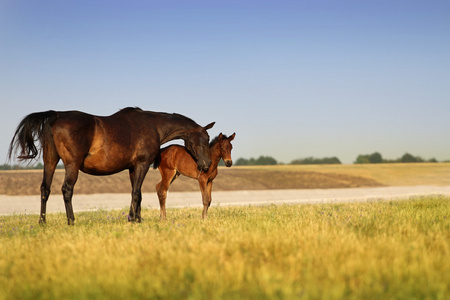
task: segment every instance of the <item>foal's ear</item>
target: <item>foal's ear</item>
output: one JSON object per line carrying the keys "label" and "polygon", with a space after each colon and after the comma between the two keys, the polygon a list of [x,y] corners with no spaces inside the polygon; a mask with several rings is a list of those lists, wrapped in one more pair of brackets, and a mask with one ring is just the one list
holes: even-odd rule
{"label": "foal's ear", "polygon": [[234,139],[236,134],[234,132],[228,139],[230,142]]}
{"label": "foal's ear", "polygon": [[204,127],[205,131],[206,130],[210,129],[214,126],[215,122],[213,122],[209,124]]}

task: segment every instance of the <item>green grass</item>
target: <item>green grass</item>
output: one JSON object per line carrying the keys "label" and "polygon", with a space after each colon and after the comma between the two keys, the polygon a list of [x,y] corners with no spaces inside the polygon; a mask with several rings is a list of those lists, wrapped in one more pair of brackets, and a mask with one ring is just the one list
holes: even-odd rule
{"label": "green grass", "polygon": [[48,214],[48,225],[39,227],[36,215],[0,216],[0,299],[273,299],[450,299],[450,198],[436,196],[403,201],[336,204],[229,207],[211,208],[208,221],[201,221],[201,209],[168,209],[168,222],[160,222],[157,210],[143,210],[143,224],[131,224],[127,222],[126,211],[100,211],[77,213],[75,226],[67,227],[65,214]]}

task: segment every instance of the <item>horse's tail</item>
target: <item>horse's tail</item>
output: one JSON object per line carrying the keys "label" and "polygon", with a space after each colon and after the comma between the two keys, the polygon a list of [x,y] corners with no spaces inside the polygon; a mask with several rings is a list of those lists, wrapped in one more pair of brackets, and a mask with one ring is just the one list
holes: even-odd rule
{"label": "horse's tail", "polygon": [[161,148],[158,154],[153,163],[153,169],[158,169],[161,163],[162,157],[161,158],[161,153],[165,151],[165,150],[171,146],[170,144],[169,146],[167,146],[163,148]]}
{"label": "horse's tail", "polygon": [[154,170],[158,169],[161,163],[161,151],[160,151],[155,159],[153,163],[153,169],[156,169]]}
{"label": "horse's tail", "polygon": [[[35,158],[40,154],[40,150],[48,143],[54,143],[50,127],[57,117],[57,113],[54,111],[33,113],[25,117],[18,126],[9,147],[8,157],[10,160],[12,155],[20,150],[18,158],[21,161]],[[41,147],[39,150],[35,144],[36,140],[40,142]]]}

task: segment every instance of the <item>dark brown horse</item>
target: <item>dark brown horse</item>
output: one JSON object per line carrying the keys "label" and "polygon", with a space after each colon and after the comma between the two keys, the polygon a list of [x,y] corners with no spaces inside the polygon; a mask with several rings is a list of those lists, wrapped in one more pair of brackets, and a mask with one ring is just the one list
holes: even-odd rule
{"label": "dark brown horse", "polygon": [[[126,108],[110,116],[104,117],[96,116],[76,111],[58,112],[52,111],[33,113],[24,118],[18,126],[9,148],[9,157],[20,148],[20,160],[35,159],[43,149],[44,174],[41,189],[41,202],[40,223],[46,223],[46,206],[55,169],[60,159],[64,162],[65,170],[65,177],[62,190],[69,226],[74,224],[74,215],[72,205],[73,188],[77,180],[79,171],[94,175],[109,175],[128,169],[132,187],[132,198],[129,215],[130,221],[141,222],[141,187],[150,166],[159,153],[161,144],[176,139],[183,139],[187,148],[195,159],[196,168],[205,172],[211,164],[208,144],[209,136],[206,130],[211,128],[215,123],[202,127],[187,117],[177,114],[172,114],[144,111],[138,108]],[[42,149],[37,148],[35,143],[38,139]]]}
{"label": "dark brown horse", "polygon": [[202,196],[203,206],[204,206],[202,215],[203,219],[207,217],[207,212],[212,200],[211,195],[213,181],[218,173],[217,166],[222,158],[227,167],[232,167],[231,153],[232,147],[231,141],[235,138],[235,133],[229,137],[220,134],[210,143],[210,150],[212,163],[208,171],[198,170],[194,161],[187,148],[177,145],[173,145],[161,150],[160,155],[155,161],[154,168],[158,168],[161,174],[162,180],[156,185],[156,189],[160,204],[161,215],[161,219],[166,219],[166,215],[165,204],[167,196],[167,192],[171,183],[181,174],[198,180]]}

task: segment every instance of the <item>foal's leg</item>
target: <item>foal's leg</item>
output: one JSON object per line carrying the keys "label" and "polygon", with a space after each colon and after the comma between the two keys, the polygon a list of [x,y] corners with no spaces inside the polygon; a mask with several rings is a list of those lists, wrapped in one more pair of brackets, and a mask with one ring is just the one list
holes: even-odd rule
{"label": "foal's leg", "polygon": [[208,200],[209,200],[206,210],[205,214],[205,218],[207,217],[207,213],[208,209],[210,206],[212,202],[212,188],[213,182],[212,180],[208,182],[207,187]]}
{"label": "foal's leg", "polygon": [[173,179],[174,179],[176,174],[176,170],[172,169],[163,169],[160,167],[159,169],[162,177],[161,181],[156,185],[156,189],[159,200],[160,206],[160,219],[162,220],[166,220],[166,212],[165,205],[167,196],[167,192]]}
{"label": "foal's leg", "polygon": [[67,165],[65,169],[66,169],[64,182],[62,187],[62,191],[65,205],[67,218],[68,220],[68,225],[74,225],[74,221],[75,219],[73,211],[72,203],[72,199],[74,186],[77,180],[79,171],[78,166],[72,165]]}
{"label": "foal's leg", "polygon": [[211,195],[212,181],[208,181],[207,179],[203,180],[202,181],[200,177],[199,179],[199,183],[202,195],[203,208],[202,217],[204,219],[208,218],[207,217],[207,212],[211,202]]}
{"label": "foal's leg", "polygon": [[132,169],[131,168],[129,172],[130,176],[130,180],[132,185],[132,199],[130,207],[129,216],[129,222],[141,222],[141,208],[142,196],[141,191],[142,185],[149,168],[149,164],[141,164]]}
{"label": "foal's leg", "polygon": [[51,190],[51,185],[55,169],[59,160],[59,157],[55,156],[53,158],[48,155],[44,154],[44,171],[43,180],[40,188],[41,192],[41,204],[40,217],[39,222],[41,225],[46,223],[46,206]]}

